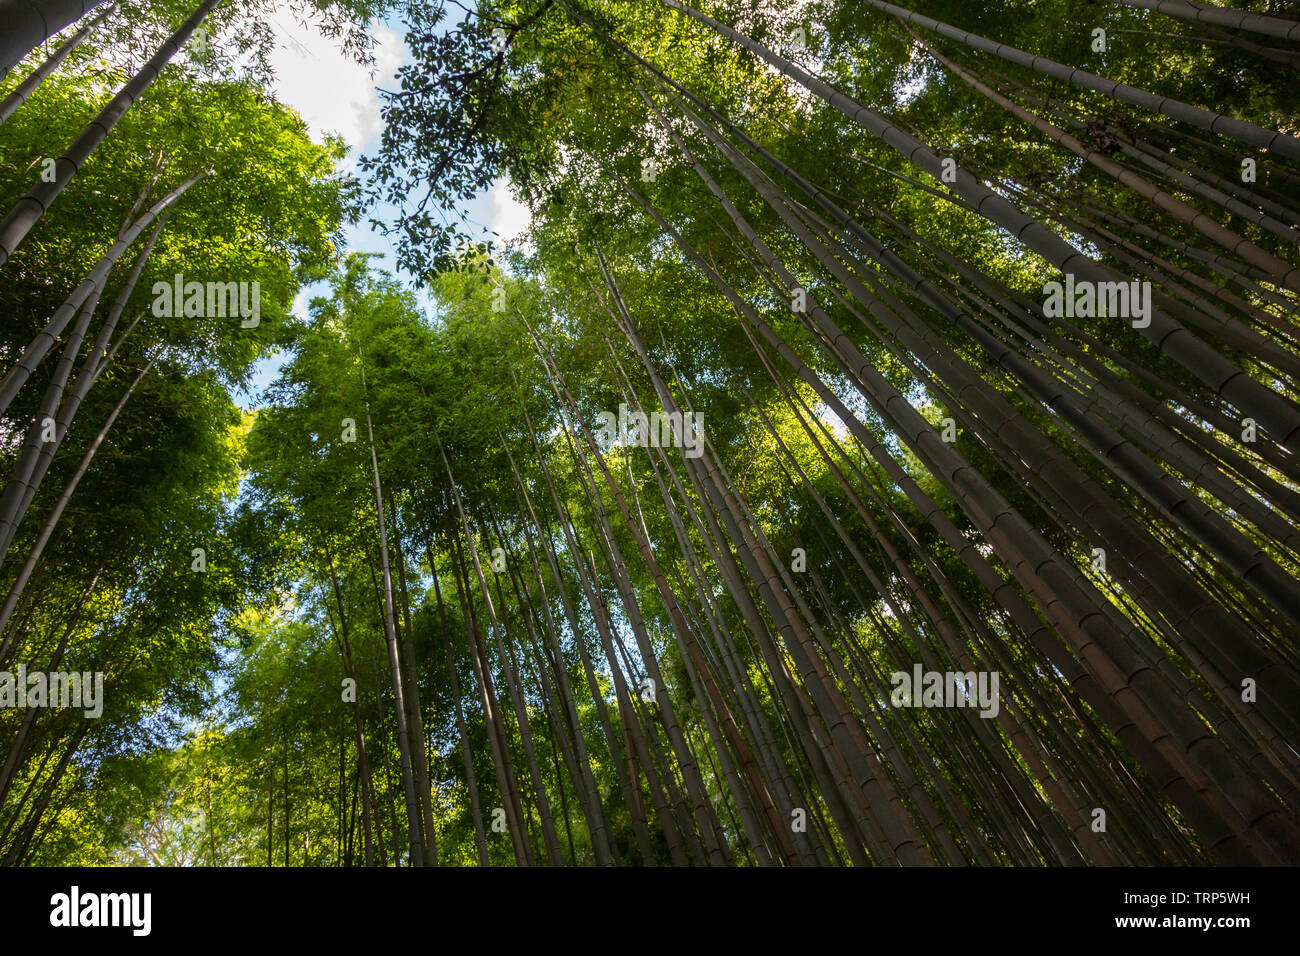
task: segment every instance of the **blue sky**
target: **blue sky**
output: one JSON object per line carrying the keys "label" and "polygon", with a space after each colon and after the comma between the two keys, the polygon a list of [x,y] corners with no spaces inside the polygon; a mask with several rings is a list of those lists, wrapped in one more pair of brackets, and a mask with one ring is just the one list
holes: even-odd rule
{"label": "blue sky", "polygon": [[[402,23],[396,19],[375,25],[377,43],[374,73],[343,56],[333,42],[322,37],[309,26],[300,26],[283,3],[267,21],[278,39],[272,61],[277,76],[272,90],[279,100],[299,111],[315,140],[330,132],[340,135],[352,150],[345,166],[355,172],[356,156],[376,150],[382,125],[377,87],[395,88],[394,74],[408,59]],[[464,206],[470,220],[508,239],[518,234],[529,222],[528,210],[514,200],[505,182],[499,181],[493,188]],[[345,230],[347,249],[385,255],[378,265],[395,269],[395,253],[389,240],[364,224]],[[281,363],[274,356],[257,363],[249,389],[234,396],[242,407],[254,407],[258,393],[276,377]],[[294,303],[294,312],[303,315],[308,298],[326,292],[322,285],[305,288]]]}

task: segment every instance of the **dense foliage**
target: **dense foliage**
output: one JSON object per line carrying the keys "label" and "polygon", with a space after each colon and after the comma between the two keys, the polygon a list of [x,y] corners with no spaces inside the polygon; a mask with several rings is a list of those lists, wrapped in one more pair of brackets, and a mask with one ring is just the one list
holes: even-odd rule
{"label": "dense foliage", "polygon": [[[350,178],[340,141],[312,142],[296,114],[264,93],[266,42],[255,2],[213,6],[214,50],[174,57],[30,219],[49,143],[76,143],[87,123],[201,4],[121,4],[0,125],[0,193],[15,210],[0,225],[5,490],[0,506],[0,671],[105,673],[102,716],[67,708],[0,708],[0,857],[6,864],[377,865],[1070,865],[1300,862],[1300,290],[1299,47],[1269,2],[1234,3],[1199,21],[1133,3],[719,0],[700,10],[674,0],[484,0],[401,5],[411,57],[385,96],[383,137]],[[173,279],[260,284],[260,316],[157,313],[155,286]],[[503,249],[470,232],[465,203],[504,178],[533,213],[526,241]],[[368,24],[393,4],[304,4],[350,52],[366,57]],[[397,275],[341,245],[341,226],[368,217],[395,242]],[[251,412],[234,403],[256,361],[279,349],[280,375]],[[0,91],[17,90],[47,54],[37,48]],[[1116,282],[1106,308],[1071,293]],[[291,302],[310,283],[324,290],[296,317]],[[949,674],[934,695],[912,677]]]}

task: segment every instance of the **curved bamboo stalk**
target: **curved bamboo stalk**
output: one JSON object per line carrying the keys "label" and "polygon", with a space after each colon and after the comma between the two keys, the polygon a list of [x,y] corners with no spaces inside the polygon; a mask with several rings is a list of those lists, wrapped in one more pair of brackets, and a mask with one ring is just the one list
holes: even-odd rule
{"label": "curved bamboo stalk", "polygon": [[[1105,94],[1114,98],[1198,127],[1232,137],[1243,143],[1293,159],[1300,159],[1300,140],[1280,132],[1267,130],[1246,122],[1143,90],[987,39],[881,0],[860,0],[875,9],[978,49],[1071,84]],[[678,0],[661,0],[676,6]]]}
{"label": "curved bamboo stalk", "polygon": [[0,124],[4,123],[30,96],[40,85],[93,30],[117,9],[117,5],[114,1],[96,18],[81,28],[63,43],[10,93],[0,103]]}
{"label": "curved bamboo stalk", "polygon": [[1238,29],[1287,40],[1300,41],[1300,22],[1248,11],[1235,10],[1189,0],[1111,0],[1122,5],[1155,11],[1183,21],[1212,24],[1233,29]]}
{"label": "curved bamboo stalk", "polygon": [[[1160,309],[1152,307],[1149,323],[1136,331],[1223,396],[1249,413],[1285,447],[1300,452],[1300,407],[1263,386]],[[660,0],[726,36],[823,99],[941,182],[943,178],[943,157],[893,123],[856,102],[754,40],[676,0]],[[1003,228],[1066,275],[1072,273],[1089,282],[1116,282],[1124,279],[1080,251],[983,184],[959,166],[951,188],[983,216]]]}
{"label": "curved bamboo stalk", "polygon": [[202,171],[191,176],[148,210],[122,234],[97,262],[85,279],[69,296],[40,331],[27,346],[18,360],[0,380],[0,413],[6,411],[16,395],[45,356],[89,295],[102,286],[114,264],[145,228],[161,213],[176,202],[194,184],[208,175],[211,171]]}
{"label": "curved bamboo stalk", "polygon": [[0,609],[0,634],[5,635],[0,645],[0,664],[7,660],[7,651],[13,637],[13,632],[5,633],[6,625],[61,517],[72,496],[110,430],[140,382],[155,363],[151,359],[130,384],[104,422],[63,489],[7,595],[4,605]]}
{"label": "curved bamboo stalk", "polygon": [[1214,242],[1269,274],[1286,287],[1300,292],[1300,269],[1259,247],[1249,240],[1226,228],[1210,217],[1196,210],[1117,163],[1104,153],[1088,146],[1070,134],[996,92],[967,69],[951,60],[914,32],[909,26],[907,30],[916,43],[950,71],[978,92],[1046,136],[1119,181],[1156,207],[1196,230]]}
{"label": "curved bamboo stalk", "polygon": [[0,38],[0,78],[37,46],[78,20],[101,4],[104,0],[0,0],[0,21],[7,27]]}
{"label": "curved bamboo stalk", "polygon": [[83,163],[106,138],[127,111],[148,88],[161,71],[207,17],[223,0],[204,0],[179,28],[173,32],[154,55],[97,115],[55,163],[55,176],[52,181],[39,183],[18,200],[0,223],[0,267],[6,263],[19,245],[80,169]]}

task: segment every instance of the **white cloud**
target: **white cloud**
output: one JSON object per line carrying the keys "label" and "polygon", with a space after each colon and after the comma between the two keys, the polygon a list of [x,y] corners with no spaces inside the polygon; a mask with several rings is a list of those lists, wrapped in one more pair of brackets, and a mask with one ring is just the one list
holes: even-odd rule
{"label": "white cloud", "polygon": [[508,242],[518,237],[531,223],[531,213],[528,207],[516,200],[505,178],[499,178],[494,182],[490,191],[491,211],[489,227],[499,235],[504,242]]}
{"label": "white cloud", "polygon": [[[310,287],[303,287],[296,295],[290,309],[291,314],[297,319],[304,322],[308,320],[308,313],[307,306],[310,296]],[[320,294],[327,294],[323,292]]]}
{"label": "white cloud", "polygon": [[361,150],[383,129],[376,83],[386,83],[405,60],[407,52],[402,35],[382,24],[372,25],[372,32],[376,39],[374,74],[342,53],[337,42],[321,36],[311,25],[300,26],[286,5],[281,4],[270,21],[278,41],[270,60],[276,72],[274,91],[278,99],[296,109],[307,124],[314,138],[320,139],[325,133],[338,133],[355,153]]}

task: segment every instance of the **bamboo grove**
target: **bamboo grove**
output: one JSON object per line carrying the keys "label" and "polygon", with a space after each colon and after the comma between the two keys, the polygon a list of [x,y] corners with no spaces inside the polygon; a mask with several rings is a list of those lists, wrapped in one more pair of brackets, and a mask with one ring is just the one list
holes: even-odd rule
{"label": "bamboo grove", "polygon": [[[962,2],[585,0],[303,5],[363,63],[375,16],[401,15],[410,57],[384,95],[382,136],[348,175],[339,141],[313,142],[294,113],[265,93],[267,36],[256,4],[0,3],[16,27],[4,37],[0,113],[0,299],[9,314],[0,387],[8,477],[0,506],[0,671],[104,673],[101,715],[41,706],[0,710],[0,856],[6,864],[123,862],[351,866],[1271,865],[1300,863],[1300,203],[1300,20],[1269,2]],[[505,178],[531,210],[527,241],[508,248],[477,241],[463,204]],[[156,309],[157,290],[183,278],[261,284],[261,315]],[[395,263],[341,248],[341,227],[367,217],[393,244]],[[282,357],[277,379],[251,411],[231,398],[268,354]]]}

